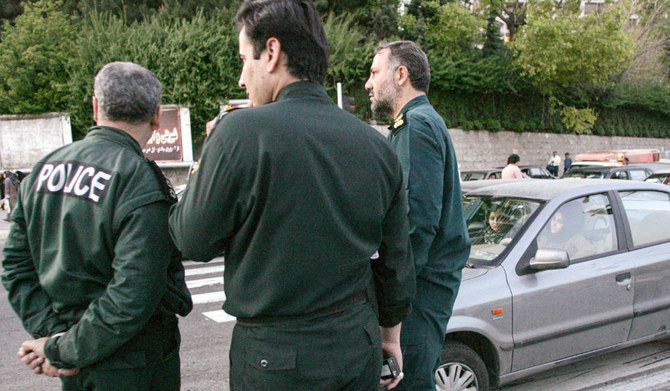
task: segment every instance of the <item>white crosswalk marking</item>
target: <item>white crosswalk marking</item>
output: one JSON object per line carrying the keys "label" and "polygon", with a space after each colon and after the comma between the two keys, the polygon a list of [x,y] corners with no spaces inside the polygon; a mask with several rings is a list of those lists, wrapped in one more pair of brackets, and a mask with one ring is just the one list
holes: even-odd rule
{"label": "white crosswalk marking", "polygon": [[[224,272],[223,258],[221,257],[207,263],[208,266],[203,267],[203,263],[188,261],[183,262],[185,269],[186,281],[188,288],[192,290],[197,289],[196,293],[192,293],[193,305],[201,305],[224,302],[226,298],[223,289],[223,270]],[[237,319],[221,310],[210,311],[201,312],[203,315],[212,320],[219,323],[234,321]],[[215,275],[214,277],[205,275]]]}
{"label": "white crosswalk marking", "polygon": [[214,291],[216,292],[211,292],[200,294],[192,295],[192,300],[194,305],[197,304],[205,304],[210,303],[221,302],[225,301],[225,293],[222,291]]}
{"label": "white crosswalk marking", "polygon": [[186,272],[186,276],[190,276],[197,275],[208,274],[220,272],[223,272],[224,268],[223,264],[222,266],[203,267],[199,268],[187,269],[184,271]]}
{"label": "white crosswalk marking", "polygon": [[235,317],[228,314],[222,310],[216,310],[218,311],[203,312],[203,315],[219,323],[227,322],[231,321],[235,321],[236,319]]}
{"label": "white crosswalk marking", "polygon": [[221,276],[222,277],[217,277],[201,279],[189,281],[187,281],[187,287],[190,289],[200,288],[200,287],[216,285],[222,285],[223,283],[223,277]]}

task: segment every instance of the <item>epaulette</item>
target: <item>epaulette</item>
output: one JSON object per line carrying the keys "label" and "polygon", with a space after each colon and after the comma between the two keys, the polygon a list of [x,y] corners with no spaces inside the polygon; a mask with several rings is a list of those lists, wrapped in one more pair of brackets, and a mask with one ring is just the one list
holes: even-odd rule
{"label": "epaulette", "polygon": [[233,107],[229,105],[226,105],[222,110],[217,117],[217,120],[219,120],[229,113],[236,110],[240,109],[240,107]]}
{"label": "epaulette", "polygon": [[399,128],[405,124],[405,113],[402,113],[394,120],[394,124],[392,125],[391,130],[395,130]]}

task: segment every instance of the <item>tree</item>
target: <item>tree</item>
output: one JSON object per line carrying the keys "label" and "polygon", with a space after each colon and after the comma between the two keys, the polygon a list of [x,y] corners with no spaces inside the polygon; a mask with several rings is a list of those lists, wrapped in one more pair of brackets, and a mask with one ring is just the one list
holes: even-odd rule
{"label": "tree", "polygon": [[76,34],[75,29],[65,14],[59,10],[60,2],[52,0],[40,0],[33,3],[26,3],[25,12],[16,18],[14,25],[5,22],[0,49],[0,113],[37,113],[67,110],[67,87],[68,75],[67,68],[68,58],[73,54],[73,44]]}
{"label": "tree", "polygon": [[0,23],[3,23],[3,21],[13,21],[17,16],[23,12],[23,8],[21,5],[21,0],[3,0],[0,4]]}
{"label": "tree", "polygon": [[367,35],[372,34],[379,40],[392,36],[397,33],[397,11],[400,0],[316,0],[314,2],[317,9],[324,20],[329,14],[338,15],[345,14],[352,15],[354,23],[363,29],[362,32]]}
{"label": "tree", "polygon": [[495,54],[499,52],[504,47],[502,39],[500,32],[500,27],[496,20],[497,16],[495,11],[490,11],[489,16],[486,21],[486,30],[483,48],[482,52],[484,56],[490,56]]}
{"label": "tree", "polygon": [[416,16],[408,12],[407,14],[401,17],[401,26],[404,39],[414,40],[426,51],[434,51],[442,56],[446,56],[474,49],[483,43],[483,30],[485,26],[484,20],[467,6],[459,2],[451,2],[443,4],[436,1],[426,1],[421,3],[421,10],[431,15],[429,18]]}
{"label": "tree", "polygon": [[625,30],[636,43],[636,49],[630,65],[623,76],[624,82],[634,84],[649,82],[654,83],[660,83],[667,82],[670,78],[670,21],[669,17],[670,5],[669,1],[655,0],[629,0],[622,3],[627,21]]}
{"label": "tree", "polygon": [[528,23],[522,28],[521,35],[513,42],[513,46],[519,53],[518,62],[528,75],[541,85],[550,90],[558,86],[565,87],[577,84],[589,84],[602,85],[611,80],[611,76],[620,74],[628,63],[633,53],[634,44],[624,31],[624,20],[620,6],[613,4],[601,13],[591,13],[582,17],[576,12],[560,10],[554,13],[538,12],[528,17]]}

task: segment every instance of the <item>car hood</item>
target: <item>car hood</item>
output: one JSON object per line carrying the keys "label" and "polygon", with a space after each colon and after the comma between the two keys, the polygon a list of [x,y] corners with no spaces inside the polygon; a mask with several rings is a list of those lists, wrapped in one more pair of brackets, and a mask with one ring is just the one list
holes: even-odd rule
{"label": "car hood", "polygon": [[490,270],[486,268],[467,268],[467,267],[463,269],[462,274],[462,278],[461,280],[463,281],[479,277],[485,274]]}

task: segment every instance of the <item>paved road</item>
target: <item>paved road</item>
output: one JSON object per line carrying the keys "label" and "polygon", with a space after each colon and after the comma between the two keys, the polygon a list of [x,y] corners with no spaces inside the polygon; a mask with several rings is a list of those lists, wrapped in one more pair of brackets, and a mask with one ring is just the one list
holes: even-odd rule
{"label": "paved road", "polygon": [[[206,264],[185,262],[187,280],[195,304],[193,312],[187,317],[180,320],[182,335],[182,391],[207,391],[211,390],[228,391],[228,352],[234,319],[220,309],[224,300],[222,274],[224,266],[223,259],[216,259]],[[639,391],[645,390],[654,391],[670,390],[670,338],[623,350],[593,359],[548,371],[526,380],[498,389],[502,391]],[[59,381],[31,374],[18,360],[15,355],[21,341],[29,337],[8,305],[5,290],[0,288],[0,371],[5,375],[0,377],[0,390],[13,391],[35,390],[54,391],[60,390]],[[0,246],[4,244],[9,225],[0,219]]]}

